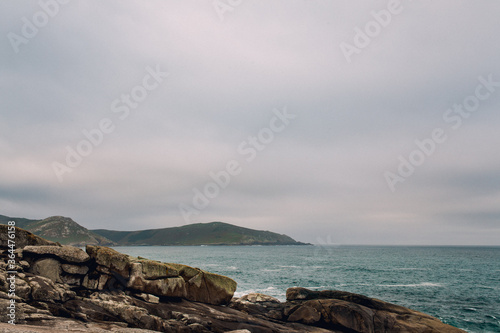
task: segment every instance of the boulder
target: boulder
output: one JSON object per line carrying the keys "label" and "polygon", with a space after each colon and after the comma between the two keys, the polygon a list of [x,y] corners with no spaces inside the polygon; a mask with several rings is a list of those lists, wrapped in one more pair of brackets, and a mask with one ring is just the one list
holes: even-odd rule
{"label": "boulder", "polygon": [[459,329],[443,323],[436,318],[429,315],[400,306],[364,296],[347,292],[331,290],[327,291],[313,291],[302,288],[288,288],[287,293],[287,303],[284,313],[288,321],[295,322],[343,331],[350,331],[363,333],[384,332],[439,333],[453,333],[464,332]]}
{"label": "boulder", "polygon": [[[22,324],[36,320],[37,321],[45,321],[55,319],[57,319],[47,310],[36,308],[30,305],[16,301],[15,316],[15,321],[16,325],[8,324],[6,322],[10,319],[7,314],[10,303],[10,299],[0,299],[0,317],[5,319],[5,323],[10,330],[11,329],[18,327],[18,324]],[[7,329],[0,329],[0,332],[12,332],[29,333],[34,332],[31,327],[27,327],[26,329],[18,331],[11,331]],[[46,333],[50,333],[47,329]]]}
{"label": "boulder", "polygon": [[[58,244],[51,241],[47,240],[35,235],[29,231],[16,227],[15,228],[15,245],[16,249],[21,249],[28,245],[35,246],[42,246],[49,245],[53,246]],[[7,225],[0,224],[0,248],[4,249],[8,248],[8,242],[9,238],[8,236],[9,228],[12,228]]]}
{"label": "boulder", "polygon": [[[226,304],[231,300],[236,288],[236,282],[230,278],[216,274],[210,273],[184,265],[163,263],[142,258],[134,258],[120,253],[110,248],[99,246],[86,246],[87,253],[97,264],[96,272],[102,275],[106,274],[113,277],[116,281],[125,287],[140,292],[164,297],[179,298],[185,298],[190,300],[212,304]],[[91,289],[102,290],[106,284],[97,276],[88,275],[83,282],[83,286]]]}
{"label": "boulder", "polygon": [[61,277],[62,283],[72,286],[81,286],[82,278],[83,278],[82,276],[74,275],[66,275],[62,274]]}
{"label": "boulder", "polygon": [[[131,264],[130,278],[127,283],[126,287],[131,289],[158,296],[182,298],[180,297],[186,297],[186,285],[183,279],[177,275],[177,276],[159,278],[151,280],[146,278],[146,276],[151,276],[151,274],[144,274],[144,262],[137,262]],[[153,276],[161,276],[167,273],[165,272],[159,275],[157,271]],[[158,266],[148,266],[151,267],[160,267]]]}
{"label": "boulder", "polygon": [[90,258],[94,259],[97,264],[106,268],[113,272],[117,273],[121,276],[128,279],[129,278],[130,262],[130,257],[115,250],[104,246],[100,246],[86,245],[86,251]]}
{"label": "boulder", "polygon": [[170,263],[172,264],[167,264],[178,270],[180,275],[184,280],[186,284],[186,299],[194,301],[217,305],[229,303],[231,300],[237,287],[237,283],[233,280],[224,276],[207,272],[197,268],[193,268],[185,265]]}
{"label": "boulder", "polygon": [[54,283],[51,279],[39,276],[30,276],[25,278],[31,289],[31,298],[35,301],[40,301],[52,303],[55,302],[65,302],[75,297],[76,293],[70,290],[69,286],[62,284],[58,284]]}
{"label": "boulder", "polygon": [[279,320],[281,320],[283,316],[283,312],[285,305],[275,298],[264,294],[258,293],[252,293],[239,298],[234,300],[228,305],[232,308],[243,312],[261,317],[269,318]]}
{"label": "boulder", "polygon": [[320,320],[322,315],[320,311],[319,311],[314,307],[307,305],[302,305],[296,309],[292,313],[288,318],[288,321],[295,322],[301,322],[305,324],[311,324],[318,323]]}
{"label": "boulder", "polygon": [[159,304],[160,302],[160,298],[151,294],[139,293],[141,294],[136,294],[132,295],[146,302],[153,304]]}
{"label": "boulder", "polygon": [[116,297],[116,299],[104,300],[97,298],[90,299],[90,302],[99,307],[105,310],[115,317],[119,318],[119,320],[128,324],[132,327],[136,327],[146,329],[157,331],[167,331],[168,326],[162,318],[149,314],[147,310],[143,308],[135,306],[129,303],[126,298],[120,298]]}
{"label": "boulder", "polygon": [[51,258],[42,259],[38,260],[30,267],[29,272],[36,275],[45,277],[50,279],[55,282],[62,283],[61,274],[62,271],[60,263],[56,260]]}
{"label": "boulder", "polygon": [[141,264],[142,276],[146,279],[152,280],[166,278],[175,277],[179,277],[179,272],[173,267],[168,264],[142,258],[134,261]]}
{"label": "boulder", "polygon": [[104,290],[109,281],[115,282],[115,279],[109,275],[104,274],[96,275],[91,275],[89,274],[84,276],[84,278],[82,282],[82,286],[88,289],[93,290]]}
{"label": "boulder", "polygon": [[82,250],[76,247],[63,245],[64,246],[28,246],[24,247],[23,252],[23,257],[40,256],[54,256],[67,262],[74,263],[85,263],[90,259],[89,255]]}
{"label": "boulder", "polygon": [[78,275],[84,275],[88,273],[89,269],[87,266],[81,266],[69,264],[62,264],[61,267],[63,271],[69,274]]}
{"label": "boulder", "polygon": [[[120,253],[110,248],[99,246],[86,246],[87,254],[97,263],[96,274],[90,274],[86,276],[83,282],[83,286],[90,289],[101,290],[105,288],[108,281],[121,285],[124,287],[144,293],[158,296],[179,298],[186,296],[185,282],[179,275],[178,271],[172,266],[152,260],[134,258]],[[107,275],[107,279],[102,277]]]}
{"label": "boulder", "polygon": [[5,270],[0,270],[0,292],[4,293],[1,298],[9,299],[9,293],[11,290],[11,284],[15,281],[15,295],[21,300],[25,300],[29,299],[29,296],[31,292],[31,289],[27,282],[23,279],[24,275],[23,273],[18,274],[14,280],[12,274],[8,274]]}

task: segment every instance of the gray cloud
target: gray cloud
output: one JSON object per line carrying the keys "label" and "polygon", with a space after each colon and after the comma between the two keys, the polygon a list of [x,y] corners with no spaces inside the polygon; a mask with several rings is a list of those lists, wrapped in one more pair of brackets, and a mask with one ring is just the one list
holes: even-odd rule
{"label": "gray cloud", "polygon": [[[342,42],[353,44],[355,29],[374,19],[371,12],[387,9],[387,0],[356,4],[346,1],[246,1],[220,19],[211,2],[111,1],[104,3],[75,1],[59,7],[59,12],[15,53],[7,36],[11,32],[21,35],[24,16],[30,20],[41,9],[38,2],[7,2],[0,4],[0,33],[3,37],[0,52],[0,109],[0,204],[4,215],[43,218],[52,215],[67,215],[89,228],[136,229],[176,226],[186,223],[179,211],[179,204],[192,204],[195,189],[202,190],[212,179],[209,173],[223,170],[229,160],[237,160],[243,170],[193,219],[198,222],[220,220],[248,227],[277,231],[307,242],[324,242],[327,236],[336,243],[405,244],[500,244],[500,222],[498,218],[499,178],[498,138],[500,87],[454,130],[442,117],[448,109],[474,93],[480,77],[491,75],[500,82],[499,46],[491,37],[500,27],[496,14],[500,6],[496,1],[420,3],[402,0],[402,11],[348,63],[339,46]],[[414,141],[428,139],[435,128],[443,128],[448,138],[392,193],[383,176],[387,170],[396,174],[400,156],[407,158],[417,147]],[[85,137],[82,131],[96,129],[103,118],[109,118],[115,127],[60,184],[51,166],[54,161],[65,163],[68,146],[74,150]],[[285,107],[297,117],[249,162],[237,147],[270,125],[274,110]],[[148,69],[158,67],[170,75],[122,120],[111,104],[142,83]]]}

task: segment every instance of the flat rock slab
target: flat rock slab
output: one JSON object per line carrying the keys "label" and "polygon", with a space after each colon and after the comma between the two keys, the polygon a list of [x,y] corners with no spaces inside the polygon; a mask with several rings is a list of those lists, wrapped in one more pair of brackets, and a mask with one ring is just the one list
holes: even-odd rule
{"label": "flat rock slab", "polygon": [[158,332],[144,329],[130,328],[125,328],[117,325],[109,324],[85,323],[73,320],[55,320],[48,326],[22,325],[17,324],[13,325],[5,323],[0,323],[0,332],[5,333],[66,333],[70,332],[75,333],[86,333],[90,332],[99,333],[113,332],[120,333],[156,333]]}
{"label": "flat rock slab", "polygon": [[23,250],[23,256],[28,254],[28,256],[33,254],[42,256],[43,255],[52,255],[57,257],[65,261],[75,263],[82,263],[86,262],[90,259],[89,255],[82,250],[78,248],[70,246],[26,246]]}

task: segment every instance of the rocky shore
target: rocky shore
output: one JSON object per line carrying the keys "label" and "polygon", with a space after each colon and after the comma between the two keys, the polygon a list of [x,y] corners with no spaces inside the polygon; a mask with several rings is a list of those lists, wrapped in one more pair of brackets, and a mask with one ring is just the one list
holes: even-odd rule
{"label": "rocky shore", "polygon": [[263,294],[250,294],[237,299],[232,297],[238,284],[230,278],[181,264],[167,263],[132,257],[103,246],[87,246],[85,251],[76,247],[60,245],[34,235],[28,231],[11,226],[0,225],[0,319],[0,332],[158,332],[384,332],[464,332],[428,315],[376,299],[341,291],[313,291],[302,288],[291,288],[287,290],[287,302],[281,302],[274,298]]}

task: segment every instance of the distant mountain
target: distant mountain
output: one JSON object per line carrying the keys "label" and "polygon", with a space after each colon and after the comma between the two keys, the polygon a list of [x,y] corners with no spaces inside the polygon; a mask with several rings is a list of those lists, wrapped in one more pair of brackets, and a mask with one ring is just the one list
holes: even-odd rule
{"label": "distant mountain", "polygon": [[113,241],[121,245],[133,245],[137,246],[146,245],[308,245],[297,241],[288,236],[267,231],[254,230],[233,225],[221,222],[212,222],[210,223],[201,223],[169,228],[134,231],[116,231],[100,229],[92,231]]}
{"label": "distant mountain", "polygon": [[83,246],[88,244],[93,245],[98,245],[109,246],[116,245],[114,242],[81,226],[70,218],[59,216],[54,216],[41,220],[34,220],[22,218],[14,218],[0,215],[0,224],[7,224],[8,221],[16,221],[16,226],[29,231],[43,238],[66,245]]}
{"label": "distant mountain", "polygon": [[0,215],[0,224],[5,224],[9,221],[16,221],[16,226],[27,230],[43,238],[66,245],[81,246],[90,245],[117,246],[178,245],[309,245],[296,241],[289,236],[267,231],[262,231],[241,227],[226,223],[218,222],[192,224],[179,227],[133,231],[116,231],[103,229],[89,230],[69,218],[60,216],[54,216],[41,220],[35,220],[23,218],[14,218]]}

